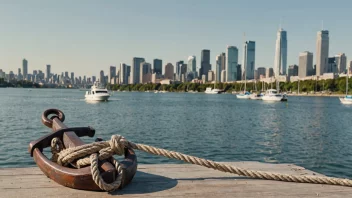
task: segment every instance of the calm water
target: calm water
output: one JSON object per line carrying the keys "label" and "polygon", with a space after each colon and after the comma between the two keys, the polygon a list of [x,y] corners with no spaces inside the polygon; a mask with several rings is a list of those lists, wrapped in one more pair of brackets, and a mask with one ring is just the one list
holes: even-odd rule
{"label": "calm water", "polygon": [[[215,95],[176,93],[155,94],[151,93],[115,93],[109,102],[93,104],[86,103],[83,99],[84,92],[76,90],[52,89],[20,89],[2,88],[0,94],[0,167],[19,167],[36,166],[27,150],[29,142],[49,133],[50,129],[42,125],[40,120],[42,112],[49,108],[59,108],[66,114],[65,124],[69,126],[93,126],[96,130],[96,137],[101,137],[107,140],[114,134],[118,133],[126,137],[130,141],[152,145],[218,161],[257,161],[275,163],[293,163],[327,175],[352,178],[352,123],[352,107],[344,106],[340,104],[337,98],[309,97],[290,97],[288,103],[267,103],[263,101],[239,100],[232,94]],[[178,161],[137,152],[139,163],[178,163]],[[85,138],[86,143],[95,139]]]}

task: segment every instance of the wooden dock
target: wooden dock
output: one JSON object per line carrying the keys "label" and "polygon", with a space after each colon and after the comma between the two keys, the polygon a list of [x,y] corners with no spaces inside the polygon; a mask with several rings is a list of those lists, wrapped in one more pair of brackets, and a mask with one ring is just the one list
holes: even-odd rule
{"label": "wooden dock", "polygon": [[[81,197],[165,197],[258,197],[262,198],[269,197],[352,197],[352,187],[346,187],[327,185],[294,183],[252,179],[231,174],[221,172],[194,165],[186,164],[156,164],[154,165],[138,165],[138,171],[131,184],[123,189],[110,194],[106,192],[98,192],[84,191],[67,188],[59,185],[45,176],[37,167],[27,168],[6,168],[0,169],[0,197],[8,198],[17,197],[68,197],[66,198]],[[235,162],[230,164],[240,167],[249,169],[300,175],[321,175],[292,164],[270,164],[254,162]]]}

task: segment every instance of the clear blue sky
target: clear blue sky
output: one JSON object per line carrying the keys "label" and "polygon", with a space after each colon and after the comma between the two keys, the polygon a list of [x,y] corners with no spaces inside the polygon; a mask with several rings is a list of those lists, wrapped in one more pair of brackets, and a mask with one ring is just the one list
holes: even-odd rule
{"label": "clear blue sky", "polygon": [[130,0],[106,0],[102,1],[90,0],[63,0],[59,1],[49,0],[0,0],[0,68],[8,73],[10,69],[17,73],[17,68],[21,67],[23,57],[29,61],[29,74],[35,69],[45,70],[45,64],[51,64],[53,73],[60,73],[64,71],[75,72],[75,75],[98,75],[102,68],[106,73],[110,65],[119,65],[120,61],[131,65],[133,56],[145,57],[148,63],[155,58],[161,58],[164,65],[170,61],[174,66],[177,60],[186,60],[189,55],[197,55],[197,66],[199,67],[201,49],[211,49],[211,62],[214,68],[216,55],[225,51],[227,45],[236,45],[239,49],[239,62],[242,62],[243,32],[246,32],[246,40],[256,40],[256,66],[272,67],[274,62],[276,32],[279,27],[281,17],[283,21],[283,28],[288,32],[288,64],[298,64],[298,53],[306,50],[313,51],[315,63],[316,34],[321,28],[321,21],[324,20],[324,29],[330,30],[330,56],[342,52],[346,53],[348,61],[352,55],[352,43],[351,39],[352,29],[352,0],[341,0],[337,2],[325,0],[297,0],[293,1],[275,0]]}

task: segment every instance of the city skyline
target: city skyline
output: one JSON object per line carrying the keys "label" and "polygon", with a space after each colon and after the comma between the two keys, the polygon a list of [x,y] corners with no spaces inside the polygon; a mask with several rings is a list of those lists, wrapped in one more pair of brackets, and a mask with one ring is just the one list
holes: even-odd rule
{"label": "city skyline", "polygon": [[[0,51],[0,68],[7,72],[12,71],[16,72],[18,68],[22,68],[21,62],[23,58],[28,60],[28,72],[35,70],[45,70],[45,65],[52,64],[52,73],[61,73],[61,71],[71,71],[77,75],[98,76],[100,69],[107,73],[110,65],[118,67],[122,62],[132,66],[131,57],[143,57],[148,62],[152,63],[153,59],[163,59],[163,67],[168,63],[174,64],[180,60],[187,61],[188,56],[195,55],[197,59],[197,70],[200,66],[202,48],[211,50],[210,63],[215,71],[215,61],[216,55],[225,52],[227,45],[239,47],[239,60],[241,64],[243,55],[242,44],[242,34],[246,31],[247,39],[256,41],[256,67],[274,67],[276,33],[279,27],[280,19],[283,18],[282,27],[289,33],[287,61],[287,65],[298,64],[299,52],[310,51],[316,54],[316,33],[322,29],[329,29],[330,36],[329,57],[344,52],[349,59],[352,50],[348,45],[349,33],[352,28],[347,25],[351,15],[348,8],[352,3],[346,0],[340,3],[346,6],[333,5],[325,6],[322,0],[318,7],[314,2],[305,2],[305,8],[300,7],[300,1],[288,2],[283,5],[275,1],[262,2],[258,1],[254,7],[244,1],[223,1],[218,6],[224,10],[220,15],[211,11],[216,2],[208,1],[181,1],[165,3],[155,0],[137,2],[143,9],[133,9],[134,3],[120,1],[99,3],[91,1],[63,1],[59,3],[36,1],[31,2],[23,1],[4,3],[0,9],[0,20],[3,24]],[[250,9],[255,15],[251,16],[245,15],[245,10]],[[237,12],[226,12],[236,7]],[[101,10],[109,14],[101,15]],[[320,27],[323,19],[325,27]],[[246,24],[242,21],[241,16],[245,18]],[[323,13],[333,13],[329,16]]]}

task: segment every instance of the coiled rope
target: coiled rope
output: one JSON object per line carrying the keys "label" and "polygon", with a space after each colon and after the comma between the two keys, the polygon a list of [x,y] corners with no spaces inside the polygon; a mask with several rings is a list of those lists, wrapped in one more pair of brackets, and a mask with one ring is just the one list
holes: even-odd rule
{"label": "coiled rope", "polygon": [[[113,191],[120,187],[123,171],[118,161],[111,157],[115,154],[123,156],[125,147],[140,150],[152,154],[174,159],[180,160],[185,162],[202,166],[225,172],[258,179],[274,180],[279,181],[305,183],[324,184],[345,186],[352,187],[352,180],[332,177],[308,176],[300,176],[259,171],[249,170],[225,164],[180,153],[142,144],[138,144],[128,141],[123,137],[119,135],[113,135],[110,141],[102,141],[62,150],[58,152],[62,147],[62,142],[60,147],[60,141],[55,137],[52,141],[53,160],[57,162],[59,165],[66,166],[73,163],[78,168],[91,164],[91,170],[94,182],[103,190],[108,191]],[[97,165],[98,159],[101,160],[107,159],[115,165],[115,167],[119,174],[118,178],[112,184],[105,183],[100,175],[99,170]]]}

